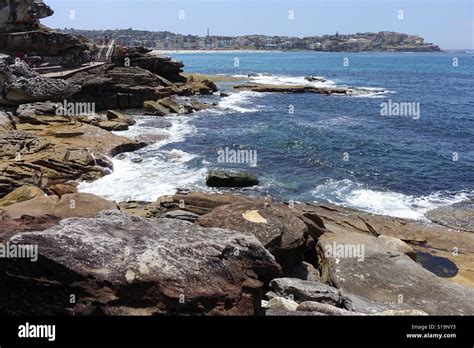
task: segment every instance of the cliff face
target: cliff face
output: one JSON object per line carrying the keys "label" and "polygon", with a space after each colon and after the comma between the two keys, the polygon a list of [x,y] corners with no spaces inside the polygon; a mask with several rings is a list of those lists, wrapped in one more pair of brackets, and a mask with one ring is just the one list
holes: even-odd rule
{"label": "cliff face", "polygon": [[66,67],[79,65],[84,60],[83,53],[87,48],[78,39],[70,35],[52,31],[46,28],[40,26],[40,19],[50,16],[55,12],[41,0],[0,0],[0,52],[23,58],[24,55],[39,57],[41,62]]}
{"label": "cliff face", "polygon": [[32,30],[37,28],[39,24],[39,20],[53,15],[54,11],[41,0],[23,0],[19,1],[13,0],[0,0],[0,31],[6,32]]}

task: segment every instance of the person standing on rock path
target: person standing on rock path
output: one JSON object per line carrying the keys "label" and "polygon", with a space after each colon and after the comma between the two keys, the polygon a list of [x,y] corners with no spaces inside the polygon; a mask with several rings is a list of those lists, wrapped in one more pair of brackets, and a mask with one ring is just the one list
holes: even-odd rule
{"label": "person standing on rock path", "polygon": [[19,4],[20,1],[18,0],[8,0],[8,4],[10,12],[9,22],[14,23],[17,21],[17,14],[16,9]]}

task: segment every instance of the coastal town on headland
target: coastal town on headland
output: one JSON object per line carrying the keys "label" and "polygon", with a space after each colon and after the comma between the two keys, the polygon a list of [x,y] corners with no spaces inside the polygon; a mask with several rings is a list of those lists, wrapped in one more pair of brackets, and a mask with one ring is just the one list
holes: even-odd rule
{"label": "coastal town on headland", "polygon": [[206,36],[188,35],[177,34],[166,31],[158,31],[158,32],[128,29],[104,30],[81,30],[68,28],[61,30],[65,33],[85,38],[90,41],[99,44],[105,40],[115,39],[118,44],[126,46],[141,46],[158,50],[274,50],[278,51],[301,50],[329,52],[345,51],[350,52],[366,52],[375,51],[398,52],[435,52],[440,51],[439,47],[432,43],[426,43],[423,38],[417,35],[410,35],[401,33],[385,31],[374,33],[338,34],[306,37],[270,36],[263,35],[229,36],[211,35],[208,27]]}

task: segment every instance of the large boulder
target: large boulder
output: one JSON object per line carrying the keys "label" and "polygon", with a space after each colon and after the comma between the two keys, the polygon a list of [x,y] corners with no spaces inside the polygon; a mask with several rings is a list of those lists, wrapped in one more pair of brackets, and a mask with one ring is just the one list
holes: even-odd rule
{"label": "large boulder", "polygon": [[47,215],[55,216],[63,219],[71,217],[93,217],[100,211],[118,209],[117,205],[113,202],[92,194],[86,193],[74,193],[72,194],[65,194],[60,197],[56,196],[38,196],[32,199],[11,205],[5,208],[3,214],[7,218],[14,219],[18,219],[25,215],[36,217]]}
{"label": "large boulder", "polygon": [[101,212],[93,219],[68,219],[43,232],[21,233],[10,240],[10,244],[38,245],[39,261],[4,259],[0,260],[0,313],[4,315],[57,315],[66,314],[79,315],[94,314],[117,315],[142,315],[163,314],[186,315],[254,315],[260,311],[263,284],[280,274],[280,270],[273,257],[252,235],[221,229],[208,229],[182,221],[166,219],[149,220],[126,215],[118,212]]}
{"label": "large boulder", "polygon": [[388,249],[390,249],[403,253],[407,255],[411,258],[416,261],[416,257],[417,257],[415,250],[406,243],[399,239],[391,236],[381,235],[379,236],[378,237],[378,241],[385,245]]}
{"label": "large boulder", "polygon": [[302,261],[307,239],[308,238],[306,225],[298,218],[294,216],[290,208],[282,204],[262,202],[257,201],[255,202],[244,202],[217,207],[207,214],[199,217],[197,221],[198,224],[205,227],[216,227],[250,233],[256,236],[266,249],[270,251],[284,268],[292,266]]}

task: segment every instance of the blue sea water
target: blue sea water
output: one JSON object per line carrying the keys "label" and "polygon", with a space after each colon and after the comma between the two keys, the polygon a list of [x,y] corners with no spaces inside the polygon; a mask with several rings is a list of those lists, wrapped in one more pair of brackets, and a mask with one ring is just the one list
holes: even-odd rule
{"label": "blue sea water", "polygon": [[[471,198],[474,191],[474,93],[474,54],[457,52],[445,53],[329,53],[307,52],[214,52],[200,53],[170,54],[173,58],[184,61],[186,72],[243,76],[257,74],[252,81],[272,83],[306,83],[304,76],[322,76],[329,85],[373,88],[375,92],[365,96],[328,96],[316,94],[286,94],[235,92],[229,82],[218,85],[231,96],[221,99],[218,95],[207,98],[219,104],[215,110],[200,112],[190,117],[169,117],[173,127],[159,132],[167,132],[169,139],[134,154],[145,159],[141,164],[126,160],[114,161],[116,169],[113,174],[94,183],[83,185],[84,190],[102,194],[115,199],[154,199],[179,187],[207,190],[204,183],[205,172],[214,168],[244,170],[258,175],[262,182],[258,187],[244,190],[246,194],[269,195],[281,200],[308,201],[325,201],[382,214],[419,219],[429,209]],[[226,147],[230,149],[247,149],[257,151],[257,165],[218,163],[218,150]],[[381,103],[393,102],[419,103],[420,116],[381,116]],[[137,115],[138,125],[129,131],[130,136],[154,131],[156,118]],[[383,89],[385,93],[377,93],[374,89]]]}

